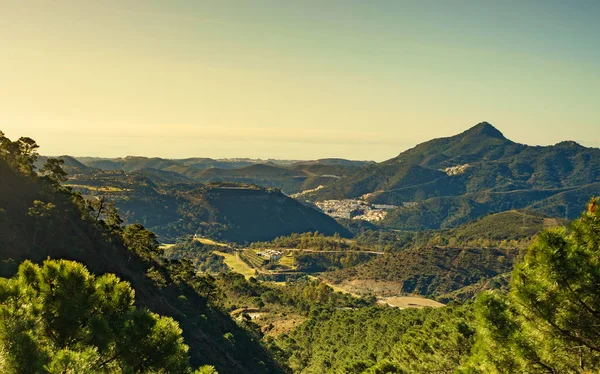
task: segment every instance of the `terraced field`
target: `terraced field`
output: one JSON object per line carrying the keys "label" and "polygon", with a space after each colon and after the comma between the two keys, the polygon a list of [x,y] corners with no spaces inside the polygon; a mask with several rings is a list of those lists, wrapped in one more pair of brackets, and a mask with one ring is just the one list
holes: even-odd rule
{"label": "terraced field", "polygon": [[256,254],[256,252],[252,250],[246,250],[240,252],[240,257],[253,267],[258,268],[259,268],[265,265],[268,261],[262,257]]}
{"label": "terraced field", "polygon": [[295,260],[293,255],[291,254],[289,254],[284,256],[279,260],[279,264],[285,266],[286,266],[292,269],[295,269]]}
{"label": "terraced field", "polygon": [[251,267],[239,258],[239,256],[237,252],[233,254],[219,251],[212,252],[220,256],[224,257],[224,261],[227,266],[233,271],[241,274],[248,278],[256,276],[256,270]]}

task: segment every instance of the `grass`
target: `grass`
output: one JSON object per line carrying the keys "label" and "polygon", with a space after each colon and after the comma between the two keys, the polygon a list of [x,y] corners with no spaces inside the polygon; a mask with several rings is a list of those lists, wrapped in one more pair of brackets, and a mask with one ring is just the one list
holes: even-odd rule
{"label": "grass", "polygon": [[239,253],[237,252],[233,254],[218,251],[214,251],[214,253],[220,256],[224,257],[225,264],[229,267],[231,271],[239,273],[243,275],[247,278],[254,277],[256,274],[256,270],[251,267],[244,262],[239,258]]}
{"label": "grass", "polygon": [[267,264],[268,262],[266,259],[258,255],[256,251],[250,250],[246,250],[242,252],[241,251],[240,255],[243,259],[250,263],[253,267],[258,268],[259,268]]}
{"label": "grass", "polygon": [[292,254],[288,254],[288,255],[281,257],[279,261],[279,264],[285,266],[295,269],[295,260],[293,255]]}
{"label": "grass", "polygon": [[334,291],[352,295],[353,296],[359,298],[361,297],[361,295],[348,291],[330,282],[325,279],[317,277],[310,275],[308,275],[309,278],[313,280],[318,280],[324,283],[328,286],[332,288]]}
{"label": "grass", "polygon": [[228,247],[228,245],[223,243],[220,243],[210,239],[206,238],[194,238],[194,240],[206,245],[211,245],[224,247]]}
{"label": "grass", "polygon": [[87,189],[91,191],[100,192],[121,192],[124,190],[122,189],[117,187],[107,186],[96,186],[77,184],[66,184],[65,186],[71,187],[74,188],[80,188]]}
{"label": "grass", "polygon": [[433,300],[421,297],[403,296],[399,296],[397,297],[387,297],[379,298],[378,303],[385,304],[403,309],[408,308],[419,308],[430,307],[437,308],[445,305]]}

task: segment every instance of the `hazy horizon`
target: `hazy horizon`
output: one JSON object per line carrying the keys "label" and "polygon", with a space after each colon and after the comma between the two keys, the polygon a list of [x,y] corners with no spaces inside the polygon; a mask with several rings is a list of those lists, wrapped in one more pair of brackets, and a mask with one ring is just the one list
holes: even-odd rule
{"label": "hazy horizon", "polygon": [[[190,155],[178,157],[173,157],[149,154],[121,154],[105,156],[101,154],[97,155],[85,154],[71,154],[61,153],[49,154],[42,151],[44,147],[40,147],[42,150],[41,155],[50,157],[67,156],[71,156],[77,158],[117,159],[119,158],[134,157],[159,158],[177,160],[192,158],[228,159],[242,159],[268,161],[270,160],[285,161],[307,161],[330,158],[333,159],[337,158],[358,161],[370,161],[381,162],[395,157],[400,153],[413,147],[421,143],[415,143],[399,150],[398,152],[386,158],[377,159],[342,157],[332,156],[300,158],[268,157],[231,156],[227,156],[195,155]],[[574,141],[584,146],[589,147],[600,148],[600,142],[593,143],[577,140],[569,139],[565,139],[560,141]],[[529,144],[515,141],[517,143],[533,146],[548,146],[556,144]],[[456,135],[459,133],[450,135],[448,136]],[[423,141],[432,140],[434,138]],[[514,139],[508,139],[514,141]]]}
{"label": "hazy horizon", "polygon": [[193,1],[109,0],[100,3],[69,0],[5,0],[0,6],[0,79],[0,129],[12,138],[29,135],[41,145],[41,154],[106,157],[142,156],[172,158],[201,157],[309,160],[328,157],[382,161],[428,139],[455,135],[480,122],[489,121],[513,141],[533,145],[549,145],[571,139],[587,146],[599,147],[600,57],[600,2],[510,1],[491,3],[428,1],[417,2],[380,0],[375,2],[348,0],[285,2],[270,0]]}

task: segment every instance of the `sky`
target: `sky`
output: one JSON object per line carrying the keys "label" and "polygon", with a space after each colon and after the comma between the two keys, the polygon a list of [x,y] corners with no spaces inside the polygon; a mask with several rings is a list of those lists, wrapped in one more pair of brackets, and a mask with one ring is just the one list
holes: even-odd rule
{"label": "sky", "polygon": [[41,154],[110,157],[133,155],[177,158],[181,157],[311,159],[333,157],[382,161],[393,157],[404,150],[432,138],[454,135],[482,121],[489,121],[513,141],[535,145],[551,145],[563,140],[574,140],[587,146],[600,146],[600,0],[511,0],[413,0],[0,0],[0,128],[10,139],[28,135],[39,143]]}

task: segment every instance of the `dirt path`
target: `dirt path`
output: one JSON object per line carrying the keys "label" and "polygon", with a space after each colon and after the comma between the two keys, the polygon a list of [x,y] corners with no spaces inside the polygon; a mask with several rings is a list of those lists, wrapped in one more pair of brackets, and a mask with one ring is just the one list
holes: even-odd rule
{"label": "dirt path", "polygon": [[[346,250],[324,250],[308,249],[286,248],[273,248],[274,250],[281,251],[301,252],[324,253],[364,253],[380,255],[384,255],[385,252],[376,251]],[[245,248],[241,250],[247,250],[251,248]],[[252,249],[255,250],[257,249]]]}

